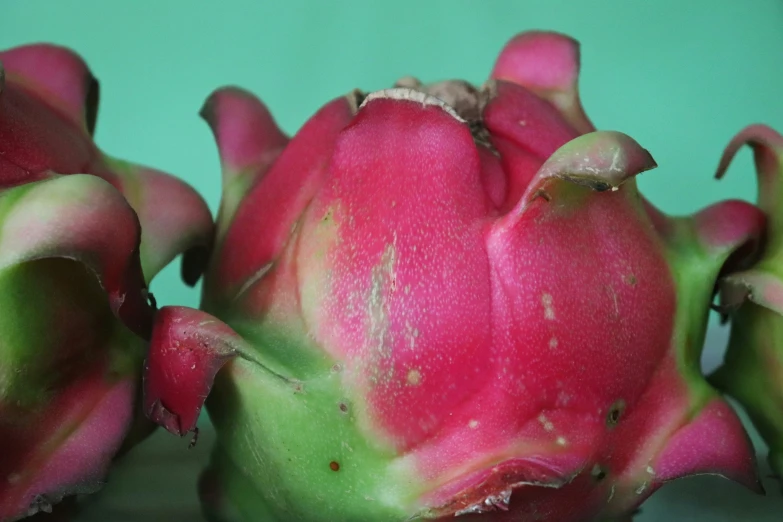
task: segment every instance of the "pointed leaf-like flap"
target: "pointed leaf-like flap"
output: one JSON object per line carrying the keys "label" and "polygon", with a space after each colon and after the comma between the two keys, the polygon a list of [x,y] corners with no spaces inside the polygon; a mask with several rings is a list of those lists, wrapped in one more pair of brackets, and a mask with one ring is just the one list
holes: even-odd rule
{"label": "pointed leaf-like flap", "polygon": [[482,112],[482,121],[491,134],[492,138],[501,137],[505,138],[524,150],[544,161],[564,145],[580,135],[563,117],[556,108],[530,91],[513,82],[492,80],[485,88],[486,103]]}
{"label": "pointed leaf-like flap", "polygon": [[251,187],[263,177],[290,140],[279,128],[267,107],[250,92],[234,86],[227,86],[216,90],[208,97],[200,112],[200,116],[205,120],[211,129],[218,148],[222,169],[222,191],[216,242],[220,242],[232,220],[236,209]]}
{"label": "pointed leaf-like flap", "polygon": [[32,44],[13,48],[0,52],[0,59],[9,77],[18,78],[28,86],[34,89],[66,114],[77,124],[84,127],[90,134],[94,133],[96,123],[99,99],[99,84],[82,58],[71,49],[51,44]]}
{"label": "pointed leaf-like flap", "polygon": [[758,206],[766,215],[763,250],[757,249],[754,269],[747,270],[751,263],[731,267],[723,272],[731,274],[720,283],[721,297],[721,308],[727,312],[737,309],[745,299],[783,314],[783,284],[778,269],[783,258],[783,213],[780,209],[783,202],[783,136],[764,124],[755,124],[747,127],[734,136],[726,148],[720,160],[716,175],[720,179],[725,173],[734,157],[742,146],[749,145],[753,150],[758,180]]}
{"label": "pointed leaf-like flap", "polygon": [[580,47],[579,42],[563,34],[550,31],[528,31],[520,34],[511,39],[504,47],[498,57],[491,74],[492,78],[514,82],[527,88],[556,107],[573,127],[582,134],[596,130],[585,114],[578,92],[578,82],[580,66]]}
{"label": "pointed leaf-like flap", "polygon": [[738,200],[725,200],[712,205],[700,211],[691,218],[700,245],[707,250],[711,257],[722,263],[726,260],[729,255],[734,255],[729,268],[741,267],[755,260],[762,246],[767,220],[763,212],[753,204]]}
{"label": "pointed leaf-like flap", "polygon": [[227,325],[218,319],[204,312],[186,307],[165,307],[160,309],[156,315],[152,339],[144,371],[144,411],[148,418],[174,434],[181,436],[196,430],[197,421],[205,400],[211,390],[216,374],[229,361],[246,353],[243,339]]}
{"label": "pointed leaf-like flap", "polygon": [[[729,274],[747,269],[757,261],[762,251],[765,237],[767,219],[763,212],[753,204],[738,200],[725,200],[707,207],[690,217],[671,218],[659,213],[658,221],[664,220],[669,223],[664,226],[658,226],[658,232],[667,243],[671,254],[684,263],[696,266],[701,274],[711,274],[703,282],[713,285],[713,278],[720,278],[722,274]],[[728,313],[741,303],[732,301],[740,296],[735,290],[730,297],[724,294],[721,304],[716,309],[723,314]],[[693,240],[695,234],[696,244]]]}
{"label": "pointed leaf-like flap", "polygon": [[730,312],[736,309],[745,301],[749,301],[783,315],[783,283],[779,276],[760,269],[752,269],[741,272],[733,273],[723,278],[720,283],[720,307],[722,311]]}
{"label": "pointed leaf-like flap", "polygon": [[216,90],[209,96],[200,112],[201,117],[206,121],[212,131],[218,147],[223,168],[224,187],[230,184],[234,178],[248,170],[255,171],[270,163],[288,142],[287,136],[280,130],[268,108],[253,94],[239,87],[227,86]]}
{"label": "pointed leaf-like flap", "polygon": [[763,487],[759,479],[756,459],[752,444],[741,422],[733,410],[722,398],[712,398],[691,421],[675,432],[651,466],[657,485],[683,477],[698,474],[710,474],[719,475],[739,483],[758,493],[763,493]]}
{"label": "pointed leaf-like flap", "polygon": [[783,220],[783,212],[779,212],[780,204],[783,200],[783,136],[768,126],[761,124],[755,124],[746,127],[732,138],[722,154],[715,177],[719,179],[723,177],[737,152],[745,145],[750,146],[753,150],[758,177],[758,203],[764,211],[771,215],[780,214]]}
{"label": "pointed leaf-like flap", "polygon": [[[658,235],[666,245],[671,263],[689,292],[703,292],[704,296],[696,299],[709,299],[720,286],[716,287],[715,280],[727,274],[743,271],[757,262],[763,251],[767,221],[765,214],[755,205],[739,200],[724,200],[709,206],[690,216],[668,216],[643,198],[644,208]],[[742,292],[732,292],[731,296],[724,295],[721,304],[714,308],[724,316],[740,305],[745,296],[744,288]],[[687,277],[685,273],[691,273],[699,277]]]}
{"label": "pointed leaf-like flap", "polygon": [[68,175],[17,187],[0,193],[0,268],[34,260],[57,257],[72,259],[83,263],[95,273],[108,295],[112,311],[133,331],[144,338],[149,338],[153,310],[147,302],[147,289],[142,275],[139,257],[140,227],[137,217],[122,195],[107,182],[97,177],[88,175]]}
{"label": "pointed leaf-like flap", "polygon": [[182,278],[190,286],[196,283],[206,266],[214,229],[212,214],[203,198],[188,184],[176,177],[157,170],[114,158],[103,156],[113,173],[119,175],[123,193],[138,215],[142,227],[141,244],[141,260],[146,281],[150,282],[155,275],[179,255],[184,254],[182,265]]}
{"label": "pointed leaf-like flap", "polygon": [[[229,227],[222,239],[220,258],[211,271],[211,277],[207,279],[205,294],[208,300],[232,299],[252,286],[269,268],[281,251],[284,244],[290,236],[295,223],[320,186],[338,134],[353,118],[356,107],[356,96],[350,95],[331,100],[304,124],[261,179],[251,187],[238,206],[233,218],[220,216],[220,227]],[[247,241],[251,235],[254,241]]]}
{"label": "pointed leaf-like flap", "polygon": [[742,146],[749,145],[753,150],[758,180],[758,206],[767,214],[768,226],[767,240],[765,246],[765,259],[778,258],[783,252],[783,212],[780,207],[783,202],[783,136],[768,126],[761,124],[755,124],[747,127],[734,136],[724,151],[719,163],[716,174],[716,178],[722,178],[734,157]]}
{"label": "pointed leaf-like flap", "polygon": [[576,138],[559,148],[545,163],[531,182],[522,198],[523,203],[537,196],[544,186],[553,180],[559,180],[587,187],[598,192],[618,190],[623,183],[641,173],[658,166],[650,154],[628,135],[613,131],[597,131]]}

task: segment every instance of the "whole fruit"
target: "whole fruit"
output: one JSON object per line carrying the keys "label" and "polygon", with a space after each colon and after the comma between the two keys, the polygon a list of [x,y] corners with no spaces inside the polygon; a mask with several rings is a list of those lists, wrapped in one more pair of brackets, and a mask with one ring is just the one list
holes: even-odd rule
{"label": "whole fruit", "polygon": [[625,133],[593,130],[577,97],[578,49],[574,41],[556,33],[534,32],[517,36],[502,51],[488,83],[480,88],[458,80],[426,85],[407,77],[394,88],[365,95],[357,91],[327,103],[290,140],[279,131],[266,108],[248,92],[229,87],[213,93],[202,112],[214,131],[223,163],[223,194],[214,253],[205,278],[202,311],[168,306],[158,313],[145,375],[145,408],[150,417],[180,436],[194,430],[204,398],[219,439],[200,491],[211,520],[398,521],[478,516],[482,520],[627,520],[633,510],[666,481],[697,473],[719,473],[758,490],[753,451],[738,417],[700,375],[699,358],[718,273],[760,236],[765,217],[752,204],[725,201],[688,218],[665,217],[639,195],[634,176],[657,166],[649,153]]}

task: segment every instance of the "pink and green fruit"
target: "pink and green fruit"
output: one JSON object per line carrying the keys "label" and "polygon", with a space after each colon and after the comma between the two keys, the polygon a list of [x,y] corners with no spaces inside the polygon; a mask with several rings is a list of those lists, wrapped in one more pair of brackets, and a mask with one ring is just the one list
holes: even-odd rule
{"label": "pink and green fruit", "polygon": [[235,86],[214,91],[202,111],[216,138],[223,169],[223,197],[200,310],[166,306],[157,313],[145,374],[144,412],[172,432],[183,436],[194,430],[204,402],[217,431],[217,446],[199,487],[206,513],[215,521],[402,521],[462,516],[467,520],[626,521],[641,503],[668,481],[694,474],[719,474],[760,491],[753,448],[736,414],[701,375],[699,360],[718,275],[741,265],[763,237],[765,215],[753,205],[736,200],[720,202],[692,216],[672,217],[658,211],[640,195],[634,177],[657,166],[649,152],[624,133],[593,128],[578,96],[579,48],[573,39],[551,32],[528,32],[513,38],[500,53],[487,84],[479,87],[457,80],[426,84],[407,77],[391,89],[365,94],[356,91],[328,102],[291,138],[281,133],[264,104]]}
{"label": "pink and green fruit", "polygon": [[765,125],[751,125],[736,135],[727,146],[719,166],[718,177],[723,175],[737,151],[746,144],[753,149],[758,178],[758,204],[767,216],[767,227],[762,254],[759,262],[729,274],[720,281],[720,307],[731,320],[731,332],[728,350],[724,363],[710,378],[714,384],[736,398],[745,408],[769,447],[769,464],[779,478],[783,473],[783,136]]}
{"label": "pink and green fruit", "polygon": [[82,59],[70,50],[52,45],[29,45],[0,52],[0,332],[0,522],[12,521],[50,509],[64,497],[98,490],[114,457],[151,431],[153,426],[139,412],[141,373],[155,313],[148,289],[153,276],[183,252],[183,275],[187,283],[196,283],[213,235],[211,214],[204,201],[192,188],[173,176],[104,155],[93,142],[98,100],[98,85]]}

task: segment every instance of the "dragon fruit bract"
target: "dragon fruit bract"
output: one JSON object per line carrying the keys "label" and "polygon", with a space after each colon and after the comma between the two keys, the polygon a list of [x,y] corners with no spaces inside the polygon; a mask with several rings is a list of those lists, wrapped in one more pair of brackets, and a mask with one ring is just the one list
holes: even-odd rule
{"label": "dragon fruit bract", "polygon": [[783,476],[783,247],[781,240],[783,236],[783,137],[771,128],[761,124],[749,126],[735,136],[726,149],[719,166],[718,177],[722,176],[736,152],[746,144],[753,148],[759,180],[758,202],[769,218],[764,248],[760,260],[744,270],[729,274],[721,280],[721,308],[731,319],[731,337],[725,362],[711,378],[715,384],[737,398],[748,411],[754,423],[769,446],[769,463],[778,477]]}
{"label": "dragon fruit bract", "polygon": [[142,364],[151,332],[154,309],[148,302],[148,285],[153,276],[180,253],[186,253],[183,276],[194,283],[212,235],[212,219],[206,204],[189,186],[171,176],[105,156],[96,147],[92,138],[97,110],[98,88],[84,62],[70,50],[53,45],[29,45],[0,52],[0,343],[0,520],[5,522],[48,510],[67,495],[94,491],[100,485],[114,456],[153,428],[137,411]]}
{"label": "dragon fruit bract", "polygon": [[486,520],[627,520],[635,508],[666,481],[694,473],[718,473],[758,489],[754,455],[739,419],[699,373],[699,358],[716,279],[725,262],[758,240],[765,218],[754,206],[738,201],[722,202],[690,218],[667,218],[639,196],[634,176],[656,166],[650,154],[624,133],[593,130],[577,96],[578,44],[554,32],[529,32],[514,38],[501,53],[488,83],[480,89],[458,80],[428,85],[405,78],[395,88],[365,95],[357,92],[328,102],[290,140],[278,130],[265,106],[248,93],[232,86],[214,92],[203,110],[219,145],[224,174],[217,240],[205,281],[202,311],[166,306],[157,315],[145,376],[145,408],[150,417],[181,436],[194,429],[204,398],[219,438],[210,466],[201,479],[201,498],[213,520],[394,521],[461,516]]}

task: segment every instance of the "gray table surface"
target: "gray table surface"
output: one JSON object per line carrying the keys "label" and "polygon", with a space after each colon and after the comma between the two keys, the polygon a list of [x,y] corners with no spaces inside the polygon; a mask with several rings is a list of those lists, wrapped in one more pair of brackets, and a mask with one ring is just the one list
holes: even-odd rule
{"label": "gray table surface", "polygon": [[[188,440],[172,436],[160,430],[143,444],[133,450],[114,469],[101,493],[94,495],[78,518],[78,522],[204,522],[194,488],[199,472],[206,463],[215,435],[209,423],[203,423],[198,443],[195,448],[188,450]],[[783,497],[779,483],[769,477],[770,471],[766,461],[766,447],[741,413],[748,426],[760,459],[761,471],[767,496],[758,496],[733,483],[717,477],[702,476],[678,480],[663,487],[644,504],[642,512],[635,520],[639,522],[667,521],[686,522],[737,522],[742,521],[783,522]],[[713,368],[720,357],[721,346],[725,345],[725,331],[715,330],[710,332],[705,359],[705,369]]]}

